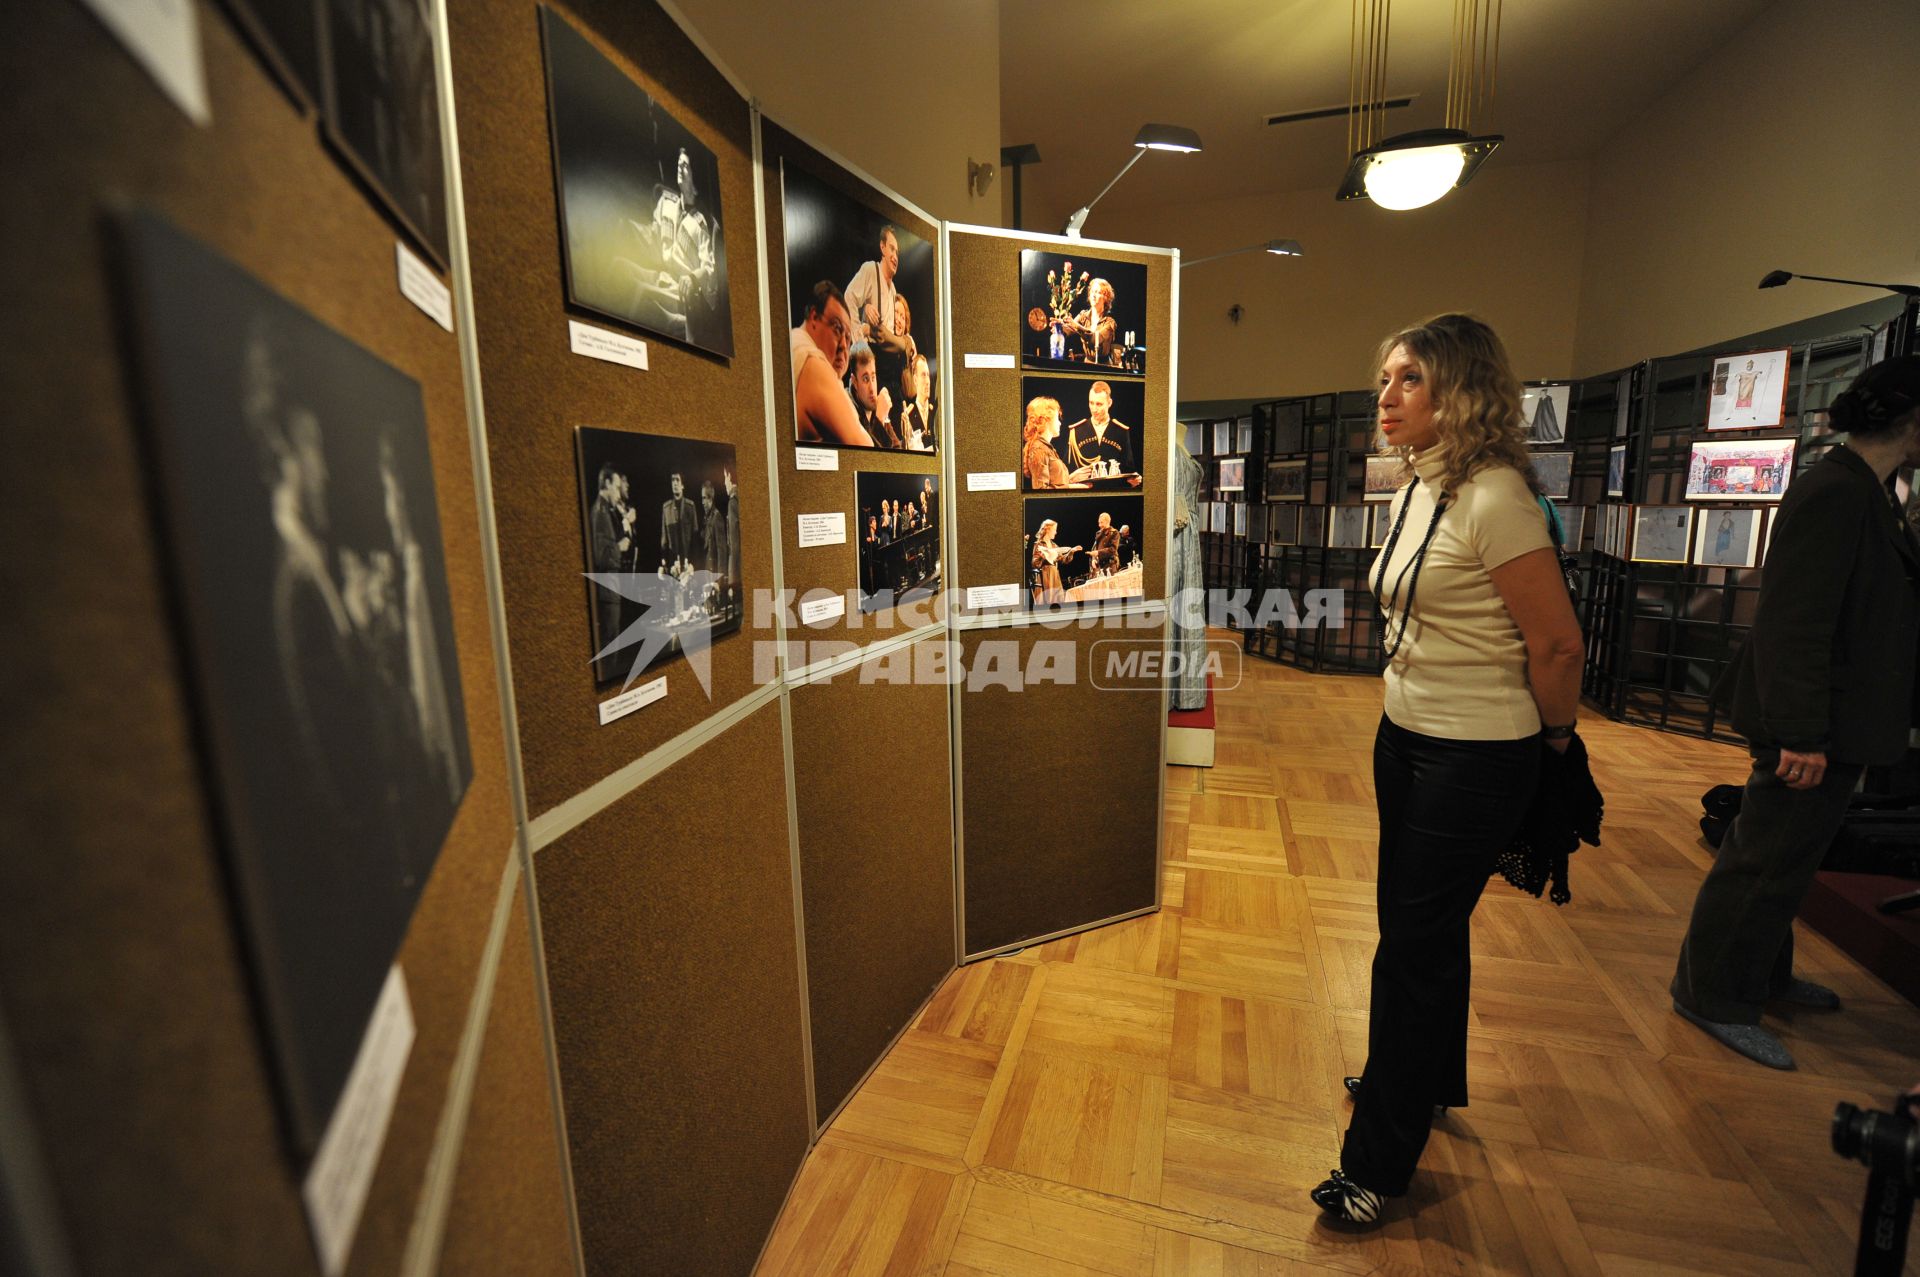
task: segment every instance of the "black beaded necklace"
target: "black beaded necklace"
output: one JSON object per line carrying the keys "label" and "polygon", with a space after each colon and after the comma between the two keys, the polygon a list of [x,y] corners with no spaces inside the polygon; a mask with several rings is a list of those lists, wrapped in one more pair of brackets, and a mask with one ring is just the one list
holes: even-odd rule
{"label": "black beaded necklace", "polygon": [[[1398,511],[1377,564],[1372,589],[1386,622],[1383,633],[1384,655],[1389,662],[1395,657],[1405,639],[1421,569],[1426,554],[1437,531],[1438,522],[1449,504],[1444,497],[1436,500],[1433,513],[1424,535],[1410,562],[1396,578],[1390,594],[1382,596],[1387,564],[1391,561],[1410,509],[1413,493],[1421,481],[1416,474]],[[1405,607],[1399,612],[1400,623],[1397,633],[1392,624],[1396,608],[1400,608],[1400,594],[1403,584],[1406,588]]]}

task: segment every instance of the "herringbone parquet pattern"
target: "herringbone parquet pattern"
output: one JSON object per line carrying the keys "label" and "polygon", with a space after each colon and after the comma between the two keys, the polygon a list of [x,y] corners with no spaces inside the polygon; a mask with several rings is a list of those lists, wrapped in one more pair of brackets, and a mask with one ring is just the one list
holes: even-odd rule
{"label": "herringbone parquet pattern", "polygon": [[1774,1073],[1732,1055],[1673,1016],[1666,987],[1695,888],[1711,857],[1695,829],[1701,790],[1744,774],[1741,750],[1586,718],[1584,730],[1608,804],[1604,846],[1575,857],[1572,905],[1559,910],[1495,882],[1476,914],[1470,1105],[1437,1125],[1414,1190],[1379,1233],[1357,1237],[1324,1230],[1305,1194],[1334,1163],[1347,1112],[1338,1079],[1363,1065],[1373,922],[1370,746],[1381,698],[1377,680],[1313,676],[1251,660],[1243,684],[1219,697],[1218,766],[1170,770],[1163,911],[960,970],[949,980],[813,1151],[763,1258],[761,1274],[1258,1276],[1317,1273],[1849,1273],[1865,1170],[1830,1153],[1825,1126],[1837,1099],[1877,1106],[1920,1078],[1920,1014],[1814,933],[1800,931],[1802,970],[1842,992],[1846,1010],[1773,1019],[1802,1064],[1798,1073]]}

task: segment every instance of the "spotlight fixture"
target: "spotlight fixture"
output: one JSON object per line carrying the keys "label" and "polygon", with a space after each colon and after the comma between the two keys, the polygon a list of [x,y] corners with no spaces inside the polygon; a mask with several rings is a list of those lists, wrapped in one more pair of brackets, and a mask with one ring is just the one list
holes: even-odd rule
{"label": "spotlight fixture", "polygon": [[1142,126],[1133,142],[1135,152],[1097,195],[1069,217],[1063,231],[1066,236],[1077,238],[1091,209],[1148,150],[1184,153],[1197,153],[1203,149],[1200,138],[1193,130],[1176,125],[1150,123]]}
{"label": "spotlight fixture", "polygon": [[1379,140],[1380,123],[1386,109],[1385,76],[1391,0],[1354,0],[1352,39],[1350,48],[1349,165],[1336,197],[1339,201],[1367,197],[1381,207],[1397,211],[1425,207],[1469,180],[1504,139],[1499,135],[1474,135],[1474,117],[1485,114],[1492,102],[1497,63],[1502,0],[1456,0],[1444,127],[1410,132]]}
{"label": "spotlight fixture", "polygon": [[1873,288],[1883,289],[1904,297],[1913,298],[1920,297],[1920,285],[1879,283],[1791,273],[1781,270],[1773,270],[1763,277],[1758,286],[1762,289],[1779,287],[1796,278]]}
{"label": "spotlight fixture", "polygon": [[1261,251],[1278,256],[1289,257],[1304,257],[1304,249],[1297,239],[1271,239],[1263,243],[1182,261],[1182,269],[1204,263],[1242,254]]}

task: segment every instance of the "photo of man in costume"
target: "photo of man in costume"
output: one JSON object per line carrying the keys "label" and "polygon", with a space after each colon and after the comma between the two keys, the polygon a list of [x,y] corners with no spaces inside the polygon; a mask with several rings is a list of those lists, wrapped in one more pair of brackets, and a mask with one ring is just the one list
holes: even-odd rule
{"label": "photo of man in costume", "polygon": [[1145,390],[1143,382],[1095,380],[1078,377],[1029,375],[1022,378],[1023,421],[1021,467],[1025,491],[1064,488],[1122,492],[1139,491],[1143,486],[1141,444],[1137,437],[1137,424],[1144,418]]}
{"label": "photo of man in costume", "polygon": [[[935,388],[938,383],[937,244],[915,233],[910,213],[882,211],[811,172],[790,156],[780,160],[788,300],[798,324],[790,346],[796,384],[796,440],[803,443],[930,452],[935,449]],[[834,367],[846,409],[831,399],[824,371],[812,364]],[[914,334],[916,316],[924,332]]]}

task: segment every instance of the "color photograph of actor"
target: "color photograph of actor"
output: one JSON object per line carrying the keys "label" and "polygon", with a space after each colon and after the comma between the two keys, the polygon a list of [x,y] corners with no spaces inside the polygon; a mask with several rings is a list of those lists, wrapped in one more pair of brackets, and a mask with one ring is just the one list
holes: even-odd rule
{"label": "color photograph of actor", "polygon": [[1105,381],[1094,381],[1088,389],[1088,416],[1072,426],[1068,441],[1068,462],[1076,472],[1085,471],[1089,477],[1128,476],[1128,485],[1137,488],[1140,484],[1131,428],[1111,416],[1113,397],[1111,385]]}
{"label": "color photograph of actor", "polygon": [[1049,396],[1039,396],[1028,402],[1022,440],[1022,470],[1029,490],[1084,488],[1091,485],[1083,481],[1075,482],[1070,476],[1053,443],[1061,432],[1061,408],[1058,400]]}
{"label": "color photograph of actor", "polygon": [[877,363],[872,347],[858,342],[853,348],[850,361],[851,373],[849,384],[859,427],[879,447],[897,450],[903,446],[899,435],[892,426],[892,395],[879,383]]}
{"label": "color photograph of actor", "polygon": [[823,280],[812,289],[801,326],[792,330],[790,336],[798,440],[805,442],[826,442],[868,447],[876,445],[862,424],[844,382],[851,359],[852,325],[844,299],[837,285]]}

